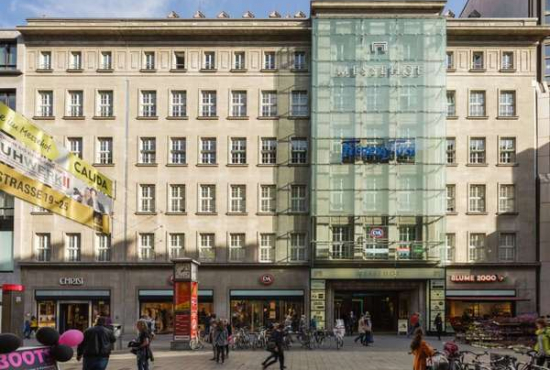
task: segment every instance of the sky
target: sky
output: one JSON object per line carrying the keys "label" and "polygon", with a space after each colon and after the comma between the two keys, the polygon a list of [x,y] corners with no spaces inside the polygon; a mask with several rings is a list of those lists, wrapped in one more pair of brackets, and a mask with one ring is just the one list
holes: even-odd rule
{"label": "sky", "polygon": [[[183,18],[190,18],[198,8],[208,17],[214,17],[223,10],[227,11],[233,18],[240,18],[246,10],[250,10],[259,18],[265,18],[271,10],[276,10],[283,15],[295,13],[300,10],[309,13],[309,0],[0,0],[0,28],[13,28],[18,25],[25,25],[25,18],[42,17],[122,17],[165,17],[170,11],[174,10]],[[448,0],[448,7],[458,16],[467,0]]]}

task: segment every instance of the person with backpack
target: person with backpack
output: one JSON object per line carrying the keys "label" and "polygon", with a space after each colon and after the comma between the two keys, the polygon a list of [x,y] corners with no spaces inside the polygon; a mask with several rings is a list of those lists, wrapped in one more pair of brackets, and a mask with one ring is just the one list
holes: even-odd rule
{"label": "person with backpack", "polygon": [[220,361],[220,355],[222,365],[225,361],[226,347],[228,347],[228,332],[225,324],[223,320],[219,320],[217,324],[217,328],[214,337],[214,342],[216,349],[216,362],[219,363]]}
{"label": "person with backpack", "polygon": [[268,341],[267,346],[267,350],[272,354],[263,361],[262,366],[263,370],[267,369],[270,366],[278,361],[280,365],[280,370],[282,370],[286,368],[284,364],[284,324],[280,324],[276,325],[276,327],[271,334]]}
{"label": "person with backpack", "polygon": [[539,318],[536,322],[537,329],[535,333],[537,336],[537,341],[533,349],[537,352],[537,366],[545,366],[545,362],[549,368],[550,364],[550,329],[547,325],[547,321],[543,318]]}
{"label": "person with backpack", "polygon": [[94,326],[89,328],[84,331],[84,338],[77,348],[77,361],[83,360],[83,370],[103,370],[107,368],[113,344],[116,342],[116,338],[112,330],[108,329],[106,326],[106,321],[104,317],[98,317]]}

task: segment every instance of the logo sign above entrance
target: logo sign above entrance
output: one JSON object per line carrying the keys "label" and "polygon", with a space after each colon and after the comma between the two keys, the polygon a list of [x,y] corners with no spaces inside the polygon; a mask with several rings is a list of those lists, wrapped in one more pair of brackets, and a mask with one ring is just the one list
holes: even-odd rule
{"label": "logo sign above entrance", "polygon": [[383,238],[385,237],[385,233],[383,228],[377,227],[370,229],[369,235],[373,238],[380,239],[378,238]]}
{"label": "logo sign above entrance", "polygon": [[269,274],[265,274],[260,277],[260,282],[264,285],[269,285],[273,284],[275,279],[273,275]]}
{"label": "logo sign above entrance", "polygon": [[80,286],[84,285],[84,278],[80,277],[63,277],[59,279],[59,284],[65,286]]}
{"label": "logo sign above entrance", "polygon": [[485,274],[481,275],[451,275],[450,278],[451,282],[458,283],[487,283],[502,282],[506,280],[506,276],[494,274]]}

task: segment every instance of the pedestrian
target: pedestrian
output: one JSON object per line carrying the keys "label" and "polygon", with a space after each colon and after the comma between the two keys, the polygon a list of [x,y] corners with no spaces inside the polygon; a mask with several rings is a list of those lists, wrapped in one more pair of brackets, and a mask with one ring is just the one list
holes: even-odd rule
{"label": "pedestrian", "polygon": [[150,347],[151,339],[151,333],[148,324],[145,320],[141,319],[136,322],[136,326],[138,337],[134,340],[129,343],[129,345],[132,349],[131,351],[136,355],[137,363],[137,370],[149,370],[149,360],[153,361],[153,355]]}
{"label": "pedestrian", "polygon": [[407,337],[410,337],[411,334],[415,332],[415,331],[419,326],[419,314],[416,312],[414,312],[411,316],[409,322],[410,324],[408,333]]}
{"label": "pedestrian", "polygon": [[156,330],[155,325],[155,321],[152,317],[149,310],[144,315],[142,315],[141,319],[145,321],[147,325],[149,331],[151,341],[155,336],[155,332]]}
{"label": "pedestrian", "polygon": [[[23,331],[24,339],[30,339],[31,333],[31,327],[30,318],[28,318],[24,320]],[[27,317],[29,317],[29,314],[27,314]]]}
{"label": "pedestrian", "polygon": [[37,318],[33,315],[32,317],[31,315],[30,325],[31,335],[36,335],[36,333],[38,330],[38,322]]}
{"label": "pedestrian", "polygon": [[223,364],[225,360],[226,347],[228,346],[228,332],[226,327],[224,321],[220,320],[217,325],[216,333],[215,334],[214,341],[216,348],[216,362],[219,363],[221,358],[221,363]]}
{"label": "pedestrian", "polygon": [[353,311],[350,311],[350,313],[348,319],[348,327],[349,325],[348,331],[350,336],[352,336],[354,332],[357,319]]}
{"label": "pedestrian", "polygon": [[428,358],[433,357],[435,353],[434,349],[429,346],[423,339],[423,332],[421,328],[417,328],[414,332],[414,336],[410,346],[411,352],[414,355],[413,370],[426,370],[427,366],[427,362]]}
{"label": "pedestrian", "polygon": [[226,360],[229,356],[229,344],[231,340],[232,334],[232,327],[230,322],[226,319],[224,319],[224,323],[225,327],[227,330],[227,344],[225,347],[225,354]]}
{"label": "pedestrian", "polygon": [[435,325],[438,338],[439,341],[441,341],[441,336],[443,329],[443,324],[442,320],[441,315],[442,314],[438,313],[435,318],[434,321],[434,325]]}
{"label": "pedestrian", "polygon": [[362,345],[364,343],[365,329],[365,319],[364,315],[361,317],[358,322],[358,336],[354,339],[354,343],[357,343],[358,339]]}
{"label": "pedestrian", "polygon": [[282,370],[286,368],[284,364],[284,331],[284,324],[278,324],[273,332],[272,332],[268,341],[267,350],[272,354],[263,361],[262,366],[264,370],[273,364],[279,361],[280,366],[280,370]]}
{"label": "pedestrian", "polygon": [[366,312],[364,322],[364,332],[365,330],[364,343],[362,343],[366,346],[369,346],[369,344],[373,343],[373,330],[371,317],[369,312]]}
{"label": "pedestrian", "polygon": [[548,328],[546,320],[543,318],[539,318],[536,322],[537,329],[535,333],[537,336],[537,342],[535,345],[534,349],[537,353],[537,366],[544,366],[546,361],[548,368],[550,365],[550,328]]}
{"label": "pedestrian", "polygon": [[77,348],[77,360],[79,361],[83,358],[83,370],[106,370],[108,363],[110,354],[112,349],[112,345],[116,342],[116,338],[112,330],[109,329],[105,326],[106,322],[105,318],[100,316],[96,320],[95,325],[89,328],[84,331],[84,338]]}
{"label": "pedestrian", "polygon": [[[217,321],[213,320],[211,316],[210,323],[210,329],[209,333],[208,340],[211,343],[213,352],[213,357],[209,360],[213,361],[216,360],[217,354],[215,342],[215,338],[216,334],[218,328]],[[214,317],[215,319],[215,314]]]}

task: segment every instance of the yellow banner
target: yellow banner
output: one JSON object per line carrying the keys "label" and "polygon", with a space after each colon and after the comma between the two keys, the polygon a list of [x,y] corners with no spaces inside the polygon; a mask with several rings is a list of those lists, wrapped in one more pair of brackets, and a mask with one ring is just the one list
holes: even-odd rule
{"label": "yellow banner", "polygon": [[39,153],[43,156],[58,164],[78,178],[85,182],[90,186],[112,198],[114,197],[113,186],[112,180],[102,174],[94,167],[81,159],[56,142],[53,137],[45,132],[23,116],[0,102],[0,129],[5,132],[31,149]]}
{"label": "yellow banner", "polygon": [[110,234],[110,227],[109,216],[96,212],[91,208],[41,183],[19,173],[4,164],[0,163],[0,190],[1,190],[18,198],[85,225],[106,234]]}

